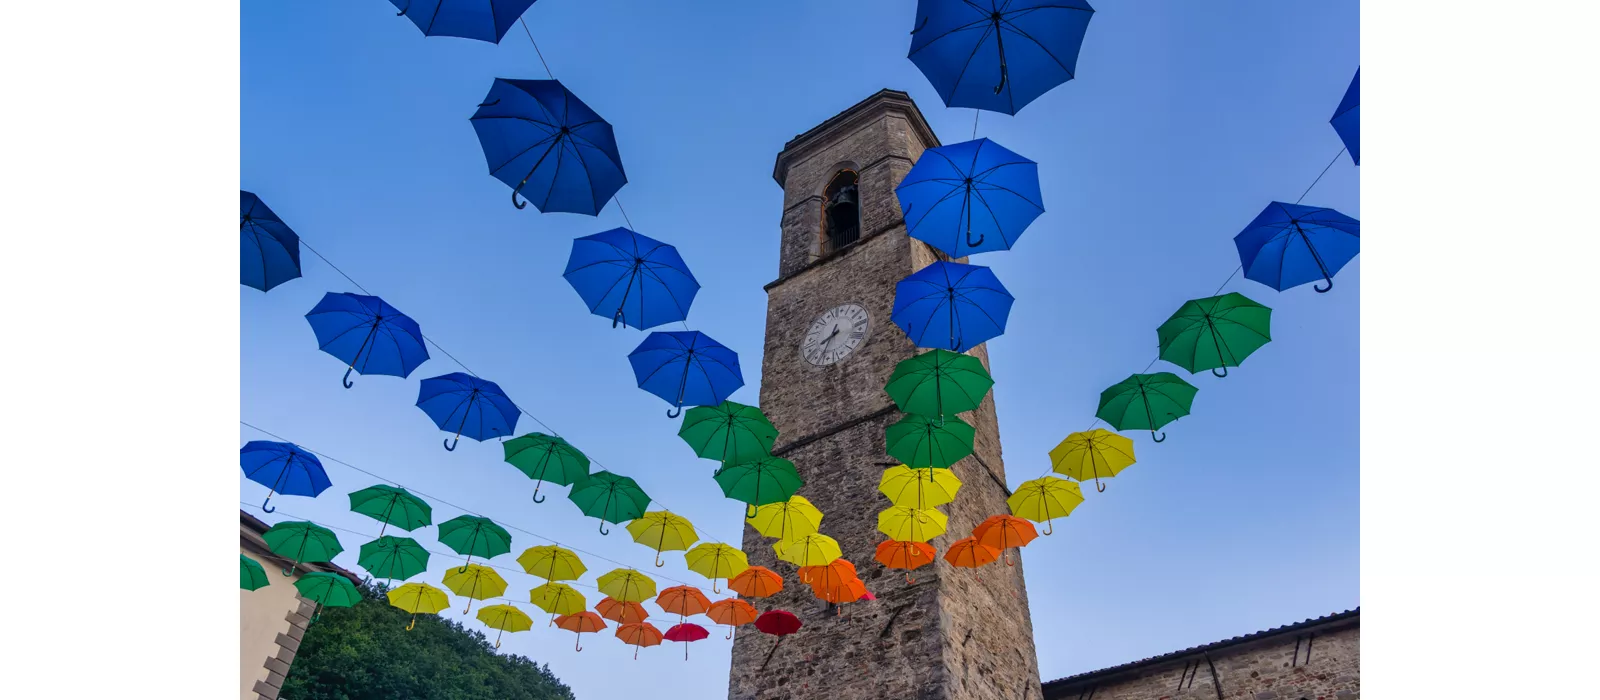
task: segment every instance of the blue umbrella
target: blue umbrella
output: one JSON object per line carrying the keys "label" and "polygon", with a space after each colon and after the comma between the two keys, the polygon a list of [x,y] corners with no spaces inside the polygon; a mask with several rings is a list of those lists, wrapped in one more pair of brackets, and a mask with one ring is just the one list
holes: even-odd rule
{"label": "blue umbrella", "polygon": [[674,247],[624,228],[618,228],[576,239],[564,275],[593,314],[611,319],[614,327],[619,323],[643,329],[684,320],[700,286]]}
{"label": "blue umbrella", "polygon": [[1043,211],[1036,164],[984,138],[926,150],[896,190],[910,235],[936,247],[955,259],[982,252],[1009,249],[1023,232]]}
{"label": "blue umbrella", "polygon": [[308,496],[314,497],[332,485],[320,461],[310,452],[291,443],[266,441],[250,441],[240,449],[240,465],[246,477],[252,481],[269,487],[269,493],[261,508],[268,513],[274,512],[275,508],[268,505],[273,494]]}
{"label": "blue umbrella", "polygon": [[719,404],[744,384],[736,353],[698,331],[652,332],[629,356],[639,387],[670,402],[674,408],[668,412],[668,417],[678,417],[684,405],[703,406]]}
{"label": "blue umbrella", "polygon": [[948,107],[968,107],[1013,114],[1045,92],[1075,77],[1076,62],[1093,9],[1085,0],[919,0],[909,57],[925,75]]}
{"label": "blue umbrella", "polygon": [[453,451],[462,435],[480,441],[491,438],[504,437],[513,433],[521,411],[495,383],[458,372],[423,380],[420,386],[419,397],[416,403],[444,432],[455,431],[455,437],[444,441],[445,449]]}
{"label": "blue umbrella", "polygon": [[346,293],[328,293],[306,316],[322,350],[346,363],[348,368],[342,381],[345,388],[352,387],[349,377],[351,372],[406,377],[419,365],[429,358],[418,323],[377,297]]}
{"label": "blue umbrella", "polygon": [[1327,280],[1327,287],[1314,287],[1316,292],[1325,293],[1333,287],[1332,277],[1359,252],[1359,221],[1332,209],[1273,202],[1234,239],[1246,277],[1281,291],[1320,279]]}
{"label": "blue umbrella", "polygon": [[389,0],[400,11],[398,15],[407,17],[427,36],[443,36],[458,37],[498,43],[512,26],[536,0]]}
{"label": "blue umbrella", "polygon": [[301,276],[298,236],[254,194],[241,190],[241,283],[265,292],[278,285]]}
{"label": "blue umbrella", "polygon": [[516,197],[523,192],[540,212],[569,212],[595,216],[626,182],[612,127],[556,80],[497,79],[471,119],[492,175],[513,188],[512,202],[519,210],[527,206]]}
{"label": "blue umbrella", "polygon": [[918,347],[947,349],[956,352],[963,352],[1002,334],[1014,299],[988,267],[948,262],[936,262],[897,282],[895,301],[891,318]]}
{"label": "blue umbrella", "polygon": [[1360,129],[1359,106],[1359,68],[1330,121],[1330,122],[1349,152],[1355,165],[1359,165],[1359,143]]}

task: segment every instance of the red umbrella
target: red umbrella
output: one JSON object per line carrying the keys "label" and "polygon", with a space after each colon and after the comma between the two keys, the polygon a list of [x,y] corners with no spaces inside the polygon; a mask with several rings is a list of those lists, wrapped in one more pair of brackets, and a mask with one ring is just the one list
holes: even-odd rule
{"label": "red umbrella", "polygon": [[764,669],[784,636],[795,633],[802,627],[802,623],[796,616],[789,612],[781,610],[772,610],[762,614],[754,624],[759,631],[779,637],[761,666]]}
{"label": "red umbrella", "polygon": [[704,639],[709,636],[707,630],[695,623],[680,623],[672,627],[663,635],[663,639],[668,641],[685,643],[685,659],[688,660],[688,643]]}

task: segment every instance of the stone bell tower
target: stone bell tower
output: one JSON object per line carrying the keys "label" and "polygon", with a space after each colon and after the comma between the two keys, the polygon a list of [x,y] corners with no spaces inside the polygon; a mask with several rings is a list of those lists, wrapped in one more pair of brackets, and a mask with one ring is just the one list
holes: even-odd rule
{"label": "stone bell tower", "polygon": [[[978,409],[961,417],[976,428],[975,453],[952,467],[964,484],[955,502],[942,508],[949,517],[948,534],[931,541],[942,558],[914,572],[909,586],[902,572],[884,569],[873,558],[876,544],[886,539],[876,528],[876,515],[890,504],[876,489],[883,470],[896,462],[886,454],[884,429],[902,417],[883,389],[895,365],[919,351],[890,318],[897,281],[940,258],[940,253],[907,235],[894,189],[924,150],[940,143],[907,93],[885,89],[791,140],[777,158],[774,177],[785,190],[778,277],[765,287],[769,297],[760,405],[781,432],[774,453],[795,463],[806,482],[800,493],[825,513],[820,531],[836,539],[877,601],[848,604],[840,617],[800,582],[796,567],[776,559],[770,541],[746,525],[742,547],[751,561],[784,575],[786,589],[757,607],[787,609],[800,617],[805,627],[774,650],[774,638],[744,626],[736,632],[729,689],[730,700],[823,699],[1038,700],[1042,697],[1022,567],[996,563],[977,570],[954,568],[942,559],[945,549],[990,515],[1009,512],[993,394]],[[969,351],[988,364],[985,346]]]}

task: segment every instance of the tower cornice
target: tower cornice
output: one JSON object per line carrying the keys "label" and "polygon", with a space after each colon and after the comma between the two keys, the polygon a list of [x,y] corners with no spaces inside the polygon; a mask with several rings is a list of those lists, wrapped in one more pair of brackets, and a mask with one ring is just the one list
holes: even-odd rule
{"label": "tower cornice", "polygon": [[780,186],[784,186],[790,164],[803,159],[819,146],[836,141],[839,133],[847,133],[881,117],[885,112],[896,112],[904,115],[911,128],[923,142],[924,148],[940,146],[940,142],[911,97],[903,91],[883,89],[809,130],[791,139],[777,156],[772,177]]}

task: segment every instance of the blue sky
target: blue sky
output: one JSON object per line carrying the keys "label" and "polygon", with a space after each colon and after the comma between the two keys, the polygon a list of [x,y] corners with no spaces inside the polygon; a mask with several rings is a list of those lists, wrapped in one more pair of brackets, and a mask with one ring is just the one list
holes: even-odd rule
{"label": "blue sky", "polygon": [[[241,187],[256,192],[314,246],[365,286],[419,321],[427,334],[609,468],[635,476],[654,497],[721,541],[738,542],[739,506],[721,498],[705,463],[680,442],[660,400],[636,389],[625,357],[642,336],[587,314],[560,275],[572,238],[624,224],[614,205],[595,218],[512,209],[507,188],[488,175],[468,118],[495,77],[545,77],[520,27],[500,45],[423,36],[383,1],[244,3],[241,21]],[[1186,299],[1210,295],[1239,263],[1230,238],[1271,200],[1294,201],[1341,147],[1328,121],[1359,61],[1358,2],[1105,5],[1091,23],[1075,79],[1010,117],[985,112],[978,133],[1039,162],[1046,210],[1012,252],[982,255],[1017,298],[1006,335],[990,343],[1008,475],[1013,485],[1044,473],[1050,447],[1091,422],[1098,392],[1145,366],[1155,354],[1155,328]],[[1302,287],[1281,294],[1238,277],[1228,286],[1274,308],[1274,340],[1223,381],[1198,375],[1194,414],[1171,426],[1163,445],[1135,435],[1140,460],[1025,553],[1041,672],[1047,680],[1359,605],[1359,257],[1326,296]],[[769,176],[783,142],[884,86],[909,91],[946,144],[971,136],[973,110],[945,108],[906,56],[914,2],[696,3],[542,0],[525,16],[554,74],[614,126],[631,182],[619,194],[638,232],[676,244],[703,284],[688,323],[739,351],[748,383],[733,399],[756,403],[765,307],[761,286],[776,276],[781,191]],[[470,443],[446,454],[439,433],[414,405],[418,379],[459,370],[439,353],[408,380],[372,376],[342,390],[340,362],[319,352],[303,316],[326,291],[357,291],[309,254],[304,277],[265,294],[241,287],[241,418],[294,441],[534,532],[700,586],[678,563],[650,569],[650,553],[618,531],[604,538],[563,499],[533,507],[526,478],[500,461],[499,445]],[[593,640],[575,655],[569,634],[538,629],[506,638],[505,648],[545,662],[583,698],[612,698],[672,686],[689,698],[725,694],[728,644],[715,632],[685,665],[675,651],[641,655],[637,675],[611,673],[628,652],[617,640]],[[376,523],[347,512],[344,495],[374,480],[330,463],[334,488],[317,499],[279,498],[279,511],[375,535]],[[1357,168],[1339,159],[1304,201],[1360,217]],[[241,500],[257,504],[265,490],[241,479]],[[544,542],[514,531],[513,553]],[[448,561],[440,558],[420,580],[436,583]],[[515,597],[532,584],[528,577],[508,574]],[[364,538],[340,533],[352,555]],[[436,503],[440,521],[459,513]],[[418,540],[440,550],[429,529]],[[241,427],[240,441],[265,437]]]}

